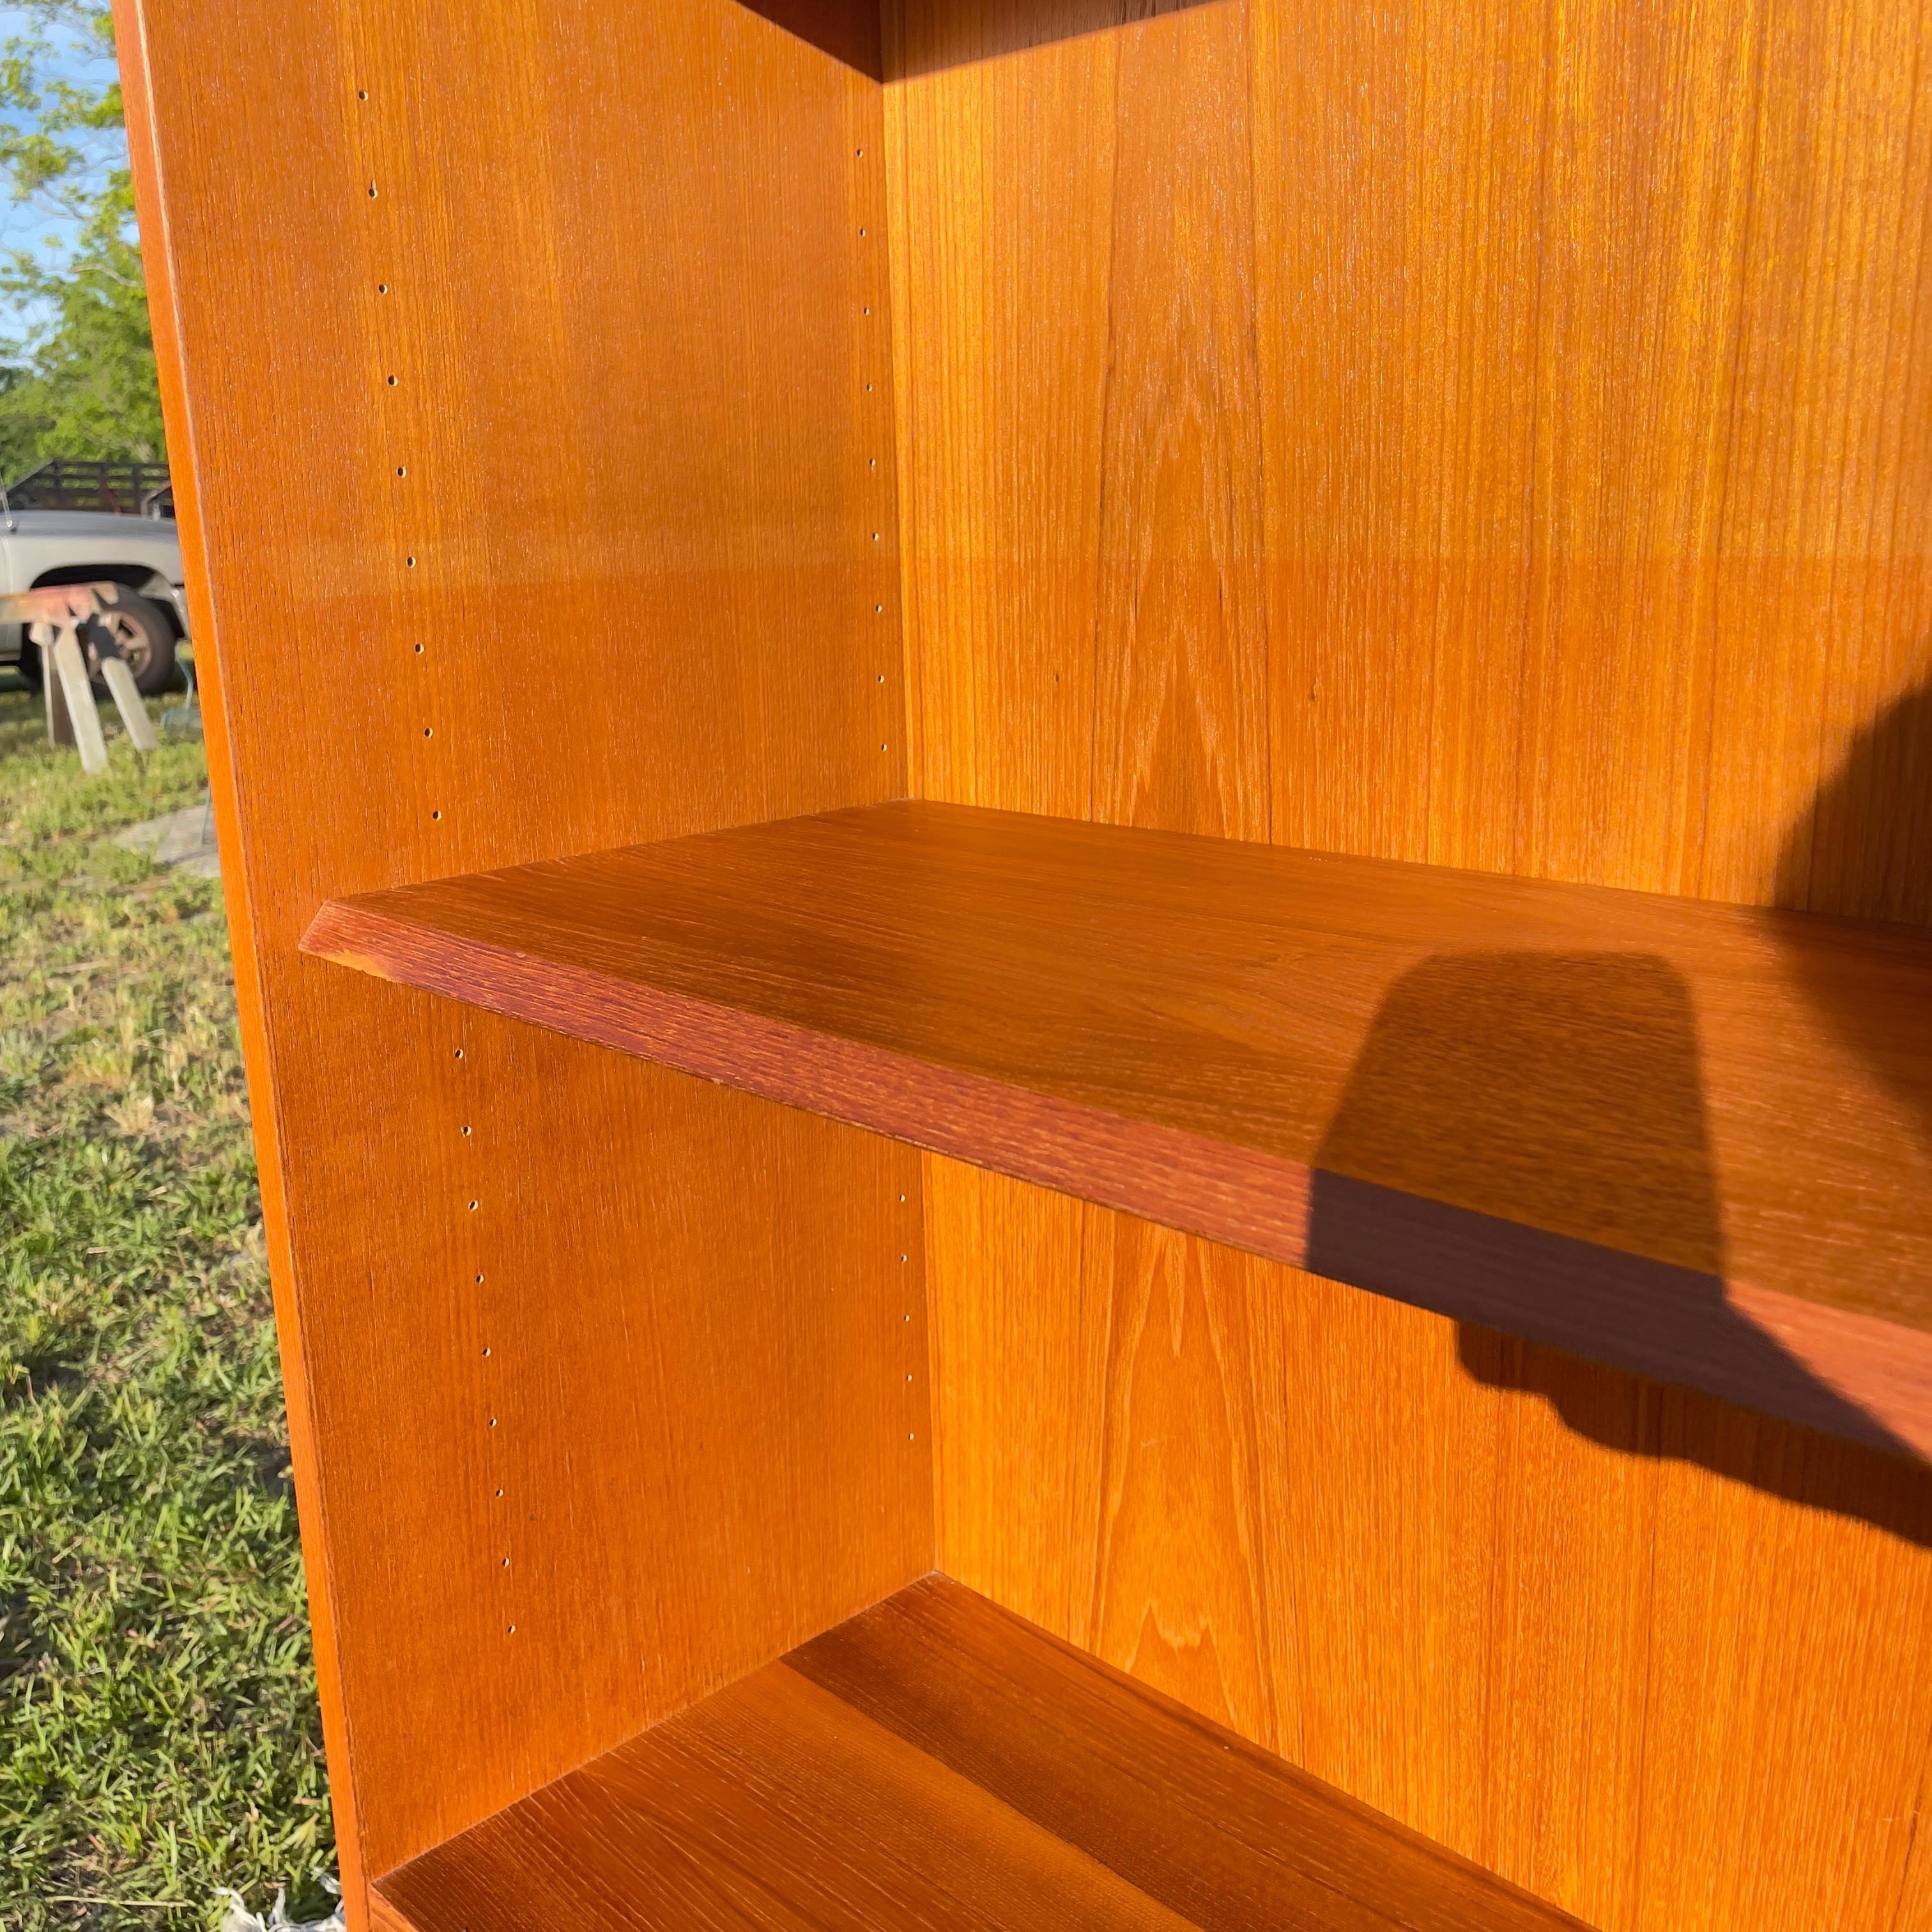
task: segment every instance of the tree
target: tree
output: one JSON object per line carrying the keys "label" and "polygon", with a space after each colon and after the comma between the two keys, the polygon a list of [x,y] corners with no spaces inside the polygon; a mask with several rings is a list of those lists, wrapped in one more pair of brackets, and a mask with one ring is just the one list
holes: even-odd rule
{"label": "tree", "polygon": [[25,320],[16,337],[0,339],[0,476],[10,478],[51,457],[154,460],[165,457],[149,318],[134,205],[110,14],[93,0],[31,0],[32,29],[0,46],[0,166],[14,200],[58,218],[64,230],[36,250],[16,249],[0,266],[0,296],[11,300]]}

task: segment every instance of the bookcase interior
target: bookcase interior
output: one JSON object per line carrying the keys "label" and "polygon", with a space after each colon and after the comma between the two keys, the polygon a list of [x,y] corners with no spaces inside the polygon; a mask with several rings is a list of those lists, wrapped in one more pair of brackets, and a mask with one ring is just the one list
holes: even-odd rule
{"label": "bookcase interior", "polygon": [[[1246,1850],[1204,1829],[1195,1856],[1126,1874],[1101,1823],[1145,1801],[1084,1764],[1174,1743],[1173,1790],[1226,1757],[1282,1843],[1355,1848],[1331,1922],[1864,1932],[1932,1924],[1932,6],[1859,0],[116,0],[142,230],[202,676],[337,1818],[352,1924],[493,1932],[542,1922],[537,1894],[476,1876],[556,1855],[546,1821],[662,1785],[665,1766],[733,1755],[733,1791],[827,1736],[860,1756],[904,1868],[1114,1875],[1078,1907],[1119,1924],[1282,1922],[1259,1917]],[[1017,1889],[902,1898],[879,1872],[815,1873],[805,1905],[754,1868],[764,1824],[728,1845],[646,1818],[647,1803],[571,1852],[572,1910],[611,1923],[1018,1924]],[[834,1696],[797,1660],[950,1606],[948,1662]],[[991,1647],[1009,1660],[1012,1738],[947,1743],[913,1692]],[[700,1911],[607,1863],[712,1860]],[[1417,1877],[1416,1918],[1362,1903],[1384,1864]],[[826,857],[823,826],[898,827]]]}

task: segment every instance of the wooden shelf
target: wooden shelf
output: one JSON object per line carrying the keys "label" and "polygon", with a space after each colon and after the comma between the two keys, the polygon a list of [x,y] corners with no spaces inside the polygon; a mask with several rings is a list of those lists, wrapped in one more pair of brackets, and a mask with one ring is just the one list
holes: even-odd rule
{"label": "wooden shelf", "polygon": [[727,1928],[1012,1928],[1012,1932],[1574,1932],[1581,1924],[942,1578],[929,1577],[399,1869],[378,1882],[378,1922],[415,1932],[515,1932],[589,1924],[640,1932],[727,1932]]}
{"label": "wooden shelf", "polygon": [[310,952],[814,1111],[1428,1307],[1906,1454],[1932,1453],[1932,947],[1914,931],[930,804],[901,803],[782,822],[331,902],[303,941]]}

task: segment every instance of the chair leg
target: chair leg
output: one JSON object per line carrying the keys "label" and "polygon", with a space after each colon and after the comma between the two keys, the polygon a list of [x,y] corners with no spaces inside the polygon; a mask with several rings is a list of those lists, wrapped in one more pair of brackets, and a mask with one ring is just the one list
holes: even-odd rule
{"label": "chair leg", "polygon": [[101,655],[101,674],[118,709],[129,738],[136,751],[145,754],[158,749],[158,737],[134,683],[133,675],[124,658],[104,650]]}
{"label": "chair leg", "polygon": [[107,770],[107,753],[99,714],[93,698],[88,670],[74,626],[62,626],[53,650],[53,658],[83,770],[94,775]]}

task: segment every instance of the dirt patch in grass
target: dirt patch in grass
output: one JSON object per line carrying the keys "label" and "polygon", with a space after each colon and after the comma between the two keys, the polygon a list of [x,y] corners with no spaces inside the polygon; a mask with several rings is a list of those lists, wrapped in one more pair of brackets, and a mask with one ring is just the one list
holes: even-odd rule
{"label": "dirt patch in grass", "polygon": [[117,740],[107,775],[92,780],[42,742],[37,700],[0,694],[0,1924],[24,1932],[79,1927],[181,1932],[208,1925],[217,1886],[241,1886],[259,1908],[282,1882],[316,1916],[328,1904],[315,1880],[334,1862],[277,1363],[219,883],[184,877],[103,842],[107,832],[194,802],[206,786],[200,746],[170,744],[143,764]]}

